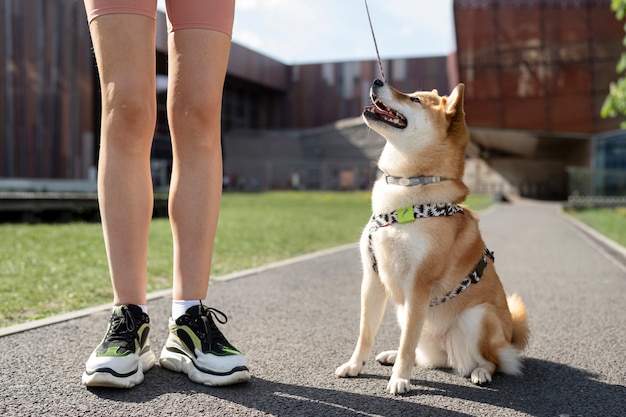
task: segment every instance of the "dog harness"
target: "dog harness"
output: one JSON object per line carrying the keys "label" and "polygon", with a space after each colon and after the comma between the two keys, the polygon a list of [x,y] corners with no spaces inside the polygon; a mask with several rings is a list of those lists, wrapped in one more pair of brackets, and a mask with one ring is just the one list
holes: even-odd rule
{"label": "dog harness", "polygon": [[435,306],[443,303],[453,298],[458,295],[472,284],[479,282],[482,276],[484,270],[488,264],[487,261],[488,256],[494,263],[495,259],[493,252],[485,248],[482,255],[481,259],[473,270],[459,285],[459,286],[442,297],[430,301],[430,307]]}
{"label": "dog harness", "polygon": [[457,204],[442,203],[444,204],[427,204],[412,206],[408,206],[391,212],[386,214],[373,215],[370,221],[370,225],[368,237],[368,245],[374,271],[378,273],[378,266],[373,247],[373,233],[382,227],[386,227],[396,223],[406,223],[415,221],[415,219],[422,218],[444,216],[449,216],[464,210]]}
{"label": "dog harness", "polygon": [[[368,247],[370,254],[373,270],[378,273],[378,265],[373,246],[373,234],[382,227],[386,227],[396,223],[405,223],[412,222],[419,218],[443,216],[450,216],[464,210],[459,205],[455,204],[443,203],[445,204],[429,204],[410,206],[393,211],[387,214],[373,215],[370,221],[370,227],[368,233]],[[430,306],[435,306],[443,303],[453,298],[459,294],[472,284],[477,283],[481,278],[484,270],[487,265],[487,256],[495,262],[494,253],[485,248],[479,262],[466,278],[453,290],[442,297],[430,301]]]}

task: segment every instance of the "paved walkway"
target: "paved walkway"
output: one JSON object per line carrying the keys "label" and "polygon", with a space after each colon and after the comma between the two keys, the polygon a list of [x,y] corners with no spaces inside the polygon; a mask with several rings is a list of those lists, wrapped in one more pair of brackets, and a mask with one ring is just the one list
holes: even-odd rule
{"label": "paved walkway", "polygon": [[[349,358],[358,333],[360,268],[356,245],[240,278],[218,283],[210,287],[210,304],[228,313],[229,321],[224,328],[228,338],[249,355],[253,377],[248,385],[211,389],[191,383],[183,376],[156,367],[147,374],[145,383],[130,390],[87,389],[79,383],[85,360],[104,332],[109,312],[101,312],[0,338],[0,415],[5,416],[145,416],[268,416],[554,416],[623,416],[626,409],[626,269],[562,216],[555,204],[501,204],[482,214],[481,227],[486,241],[496,255],[496,265],[507,292],[518,292],[526,302],[533,336],[525,358],[525,376],[518,378],[497,374],[491,386],[479,387],[447,370],[414,370],[412,392],[395,398],[384,391],[391,369],[370,362],[361,378],[334,379],[334,369]],[[152,344],[158,353],[165,339],[170,297],[164,297],[148,302],[153,323]],[[399,334],[392,310],[388,309],[374,351],[396,347]]]}

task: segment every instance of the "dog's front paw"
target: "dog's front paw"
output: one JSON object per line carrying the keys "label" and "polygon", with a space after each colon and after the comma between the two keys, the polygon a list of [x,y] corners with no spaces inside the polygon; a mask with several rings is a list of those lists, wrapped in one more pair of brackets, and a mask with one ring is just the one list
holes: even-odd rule
{"label": "dog's front paw", "polygon": [[387,386],[387,389],[391,394],[396,395],[402,394],[407,392],[411,390],[411,385],[409,379],[400,378],[392,375]]}
{"label": "dog's front paw", "polygon": [[489,384],[492,380],[492,378],[489,372],[485,369],[481,367],[477,367],[479,368],[474,369],[471,374],[471,379],[472,383],[479,385]]}
{"label": "dog's front paw", "polygon": [[358,376],[361,372],[363,368],[365,363],[359,363],[350,361],[338,367],[335,372],[335,376],[338,378],[347,377],[354,377]]}
{"label": "dog's front paw", "polygon": [[391,350],[387,351],[384,351],[378,354],[375,359],[377,361],[382,365],[386,366],[390,366],[394,365],[395,362],[397,357],[397,350]]}

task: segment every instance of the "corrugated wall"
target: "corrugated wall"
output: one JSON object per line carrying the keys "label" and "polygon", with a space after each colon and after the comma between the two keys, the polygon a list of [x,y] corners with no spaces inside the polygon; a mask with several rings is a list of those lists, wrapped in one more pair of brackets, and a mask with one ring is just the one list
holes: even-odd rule
{"label": "corrugated wall", "polygon": [[3,35],[0,44],[0,56],[4,65],[0,66],[0,177],[63,178],[86,178],[88,170],[94,163],[93,112],[94,93],[93,78],[93,64],[88,29],[82,0],[6,0],[0,3],[0,19]]}
{"label": "corrugated wall", "polygon": [[624,35],[623,23],[618,22],[610,8],[610,0],[455,0],[454,8],[457,42],[457,53],[460,81],[466,83],[466,107],[471,110],[467,121],[473,126],[555,132],[577,132],[594,133],[617,128],[618,121],[600,119],[599,112],[610,82],[616,79],[615,65],[623,49],[621,41]]}
{"label": "corrugated wall", "polygon": [[[381,78],[376,61],[351,61],[291,66],[291,83],[287,100],[288,126],[304,128],[324,125],[340,119],[359,116],[364,108],[369,102],[369,89],[374,79]],[[447,94],[450,90],[447,66],[449,57],[427,57],[421,58],[393,59],[382,61],[387,80],[398,89],[408,92],[437,89],[443,94]]]}

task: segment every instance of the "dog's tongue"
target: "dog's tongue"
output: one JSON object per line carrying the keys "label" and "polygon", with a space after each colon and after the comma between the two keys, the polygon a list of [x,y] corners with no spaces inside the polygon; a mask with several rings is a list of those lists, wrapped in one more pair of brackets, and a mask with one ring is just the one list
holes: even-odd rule
{"label": "dog's tongue", "polygon": [[366,106],[364,110],[372,112],[388,118],[393,118],[394,116],[391,112],[381,109],[375,105],[369,105],[371,106]]}
{"label": "dog's tongue", "polygon": [[367,111],[371,113],[377,113],[384,116],[390,116],[388,115],[390,114],[385,111],[380,109],[374,105],[373,104],[369,106],[365,106],[364,111]]}

